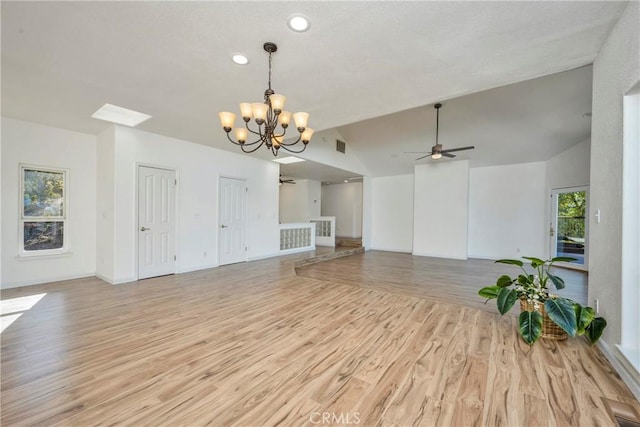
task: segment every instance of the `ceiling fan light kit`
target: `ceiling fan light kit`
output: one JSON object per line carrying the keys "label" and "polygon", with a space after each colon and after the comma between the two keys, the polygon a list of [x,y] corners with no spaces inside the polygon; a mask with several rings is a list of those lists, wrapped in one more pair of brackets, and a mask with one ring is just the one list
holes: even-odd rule
{"label": "ceiling fan light kit", "polygon": [[416,159],[416,160],[420,160],[425,158],[430,157],[435,160],[439,159],[444,156],[444,157],[453,158],[457,156],[450,153],[457,151],[467,150],[476,148],[473,146],[469,146],[450,149],[443,149],[438,140],[439,134],[439,111],[442,106],[442,103],[437,103],[433,106],[436,110],[436,143],[432,148],[431,152],[423,156]]}
{"label": "ceiling fan light kit", "polygon": [[[221,124],[229,140],[240,147],[243,152],[252,153],[264,145],[276,156],[280,148],[293,153],[300,153],[305,150],[314,133],[314,129],[307,127],[309,114],[305,112],[292,113],[284,110],[286,98],[283,94],[276,94],[271,87],[271,70],[272,54],[277,51],[277,45],[271,42],[267,42],[262,46],[269,56],[268,88],[264,91],[264,101],[253,103],[240,102],[240,112],[246,127],[234,128],[236,114],[229,112],[220,112],[219,116]],[[292,116],[299,135],[294,141],[285,142],[285,135]],[[248,126],[253,118],[258,130],[252,129]],[[250,142],[246,142],[251,133],[256,140]],[[235,140],[229,135],[233,129]],[[300,142],[302,142],[302,146],[291,148]]]}

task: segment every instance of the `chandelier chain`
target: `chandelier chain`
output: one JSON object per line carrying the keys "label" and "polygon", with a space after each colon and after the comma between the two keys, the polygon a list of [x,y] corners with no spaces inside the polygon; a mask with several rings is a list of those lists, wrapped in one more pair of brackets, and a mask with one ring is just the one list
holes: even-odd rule
{"label": "chandelier chain", "polygon": [[268,89],[272,91],[271,84],[272,64],[272,54],[273,53],[269,52],[268,69]]}

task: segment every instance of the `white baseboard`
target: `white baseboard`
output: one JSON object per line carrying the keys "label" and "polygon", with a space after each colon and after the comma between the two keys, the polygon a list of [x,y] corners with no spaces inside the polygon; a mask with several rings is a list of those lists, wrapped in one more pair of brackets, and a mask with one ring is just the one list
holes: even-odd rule
{"label": "white baseboard", "polygon": [[252,257],[250,257],[249,256],[248,261],[252,261],[270,258],[276,257],[281,255],[280,254],[279,252],[277,253],[269,254]]}
{"label": "white baseboard", "polygon": [[220,267],[218,263],[212,263],[214,264],[209,264],[196,266],[192,266],[183,268],[179,268],[176,272],[176,274],[188,273],[190,272],[208,269]]}
{"label": "white baseboard", "polygon": [[375,247],[371,246],[370,250],[381,251],[391,252],[404,253],[411,254],[412,252],[412,248],[406,249],[397,248],[381,247]]}
{"label": "white baseboard", "polygon": [[134,282],[138,280],[138,278],[136,277],[128,277],[126,278],[122,278],[114,280],[111,282],[109,282],[113,285],[117,285]]}
{"label": "white baseboard", "polygon": [[494,257],[482,255],[469,254],[468,257],[468,259],[475,259],[492,260],[496,260],[502,258],[500,257]]}
{"label": "white baseboard", "polygon": [[466,260],[469,259],[465,256],[463,257],[453,256],[450,254],[441,254],[427,253],[417,252],[413,251],[412,255],[417,256],[432,257],[436,258],[453,259],[462,260]]}
{"label": "white baseboard", "polygon": [[2,283],[1,289],[7,289],[44,284],[61,281],[71,280],[96,276],[95,272],[87,272],[73,275],[63,276],[51,277],[40,279],[34,279],[14,282]]}
{"label": "white baseboard", "polygon": [[624,356],[618,353],[618,350],[612,351],[611,347],[601,338],[596,344],[601,351],[611,364],[635,397],[640,401],[640,381],[638,377],[638,374],[633,372],[633,366],[628,366],[628,362]]}
{"label": "white baseboard", "polygon": [[97,273],[96,272],[95,277],[96,277],[104,281],[109,284],[114,284],[112,280],[113,279],[107,278],[107,277]]}

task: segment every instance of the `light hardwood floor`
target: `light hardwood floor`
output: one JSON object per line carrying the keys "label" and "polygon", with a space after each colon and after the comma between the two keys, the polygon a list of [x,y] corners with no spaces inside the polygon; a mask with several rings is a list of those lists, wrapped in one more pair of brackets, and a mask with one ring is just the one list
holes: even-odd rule
{"label": "light hardwood floor", "polygon": [[[475,293],[479,287],[492,283],[505,268],[483,260],[449,261],[382,252],[369,252],[292,270],[295,256],[265,260],[114,286],[93,278],[2,291],[3,304],[29,295],[46,294],[2,333],[1,394],[2,426],[33,425],[78,426],[110,425],[153,426],[237,425],[241,426],[322,425],[323,413],[326,421],[364,425],[523,426],[613,426],[602,398],[639,405],[598,350],[581,340],[541,341],[531,348],[517,337],[514,316],[501,317],[492,305],[484,306]],[[567,272],[575,286],[571,292],[584,296],[585,275]]]}

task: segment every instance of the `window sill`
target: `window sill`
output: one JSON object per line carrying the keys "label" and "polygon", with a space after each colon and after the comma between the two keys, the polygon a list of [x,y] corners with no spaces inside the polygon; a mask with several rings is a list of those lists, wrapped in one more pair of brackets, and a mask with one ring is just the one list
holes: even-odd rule
{"label": "window sill", "polygon": [[56,253],[52,254],[24,255],[18,255],[14,258],[19,261],[30,261],[50,259],[63,258],[71,257],[73,254],[73,252],[67,251],[65,252]]}

